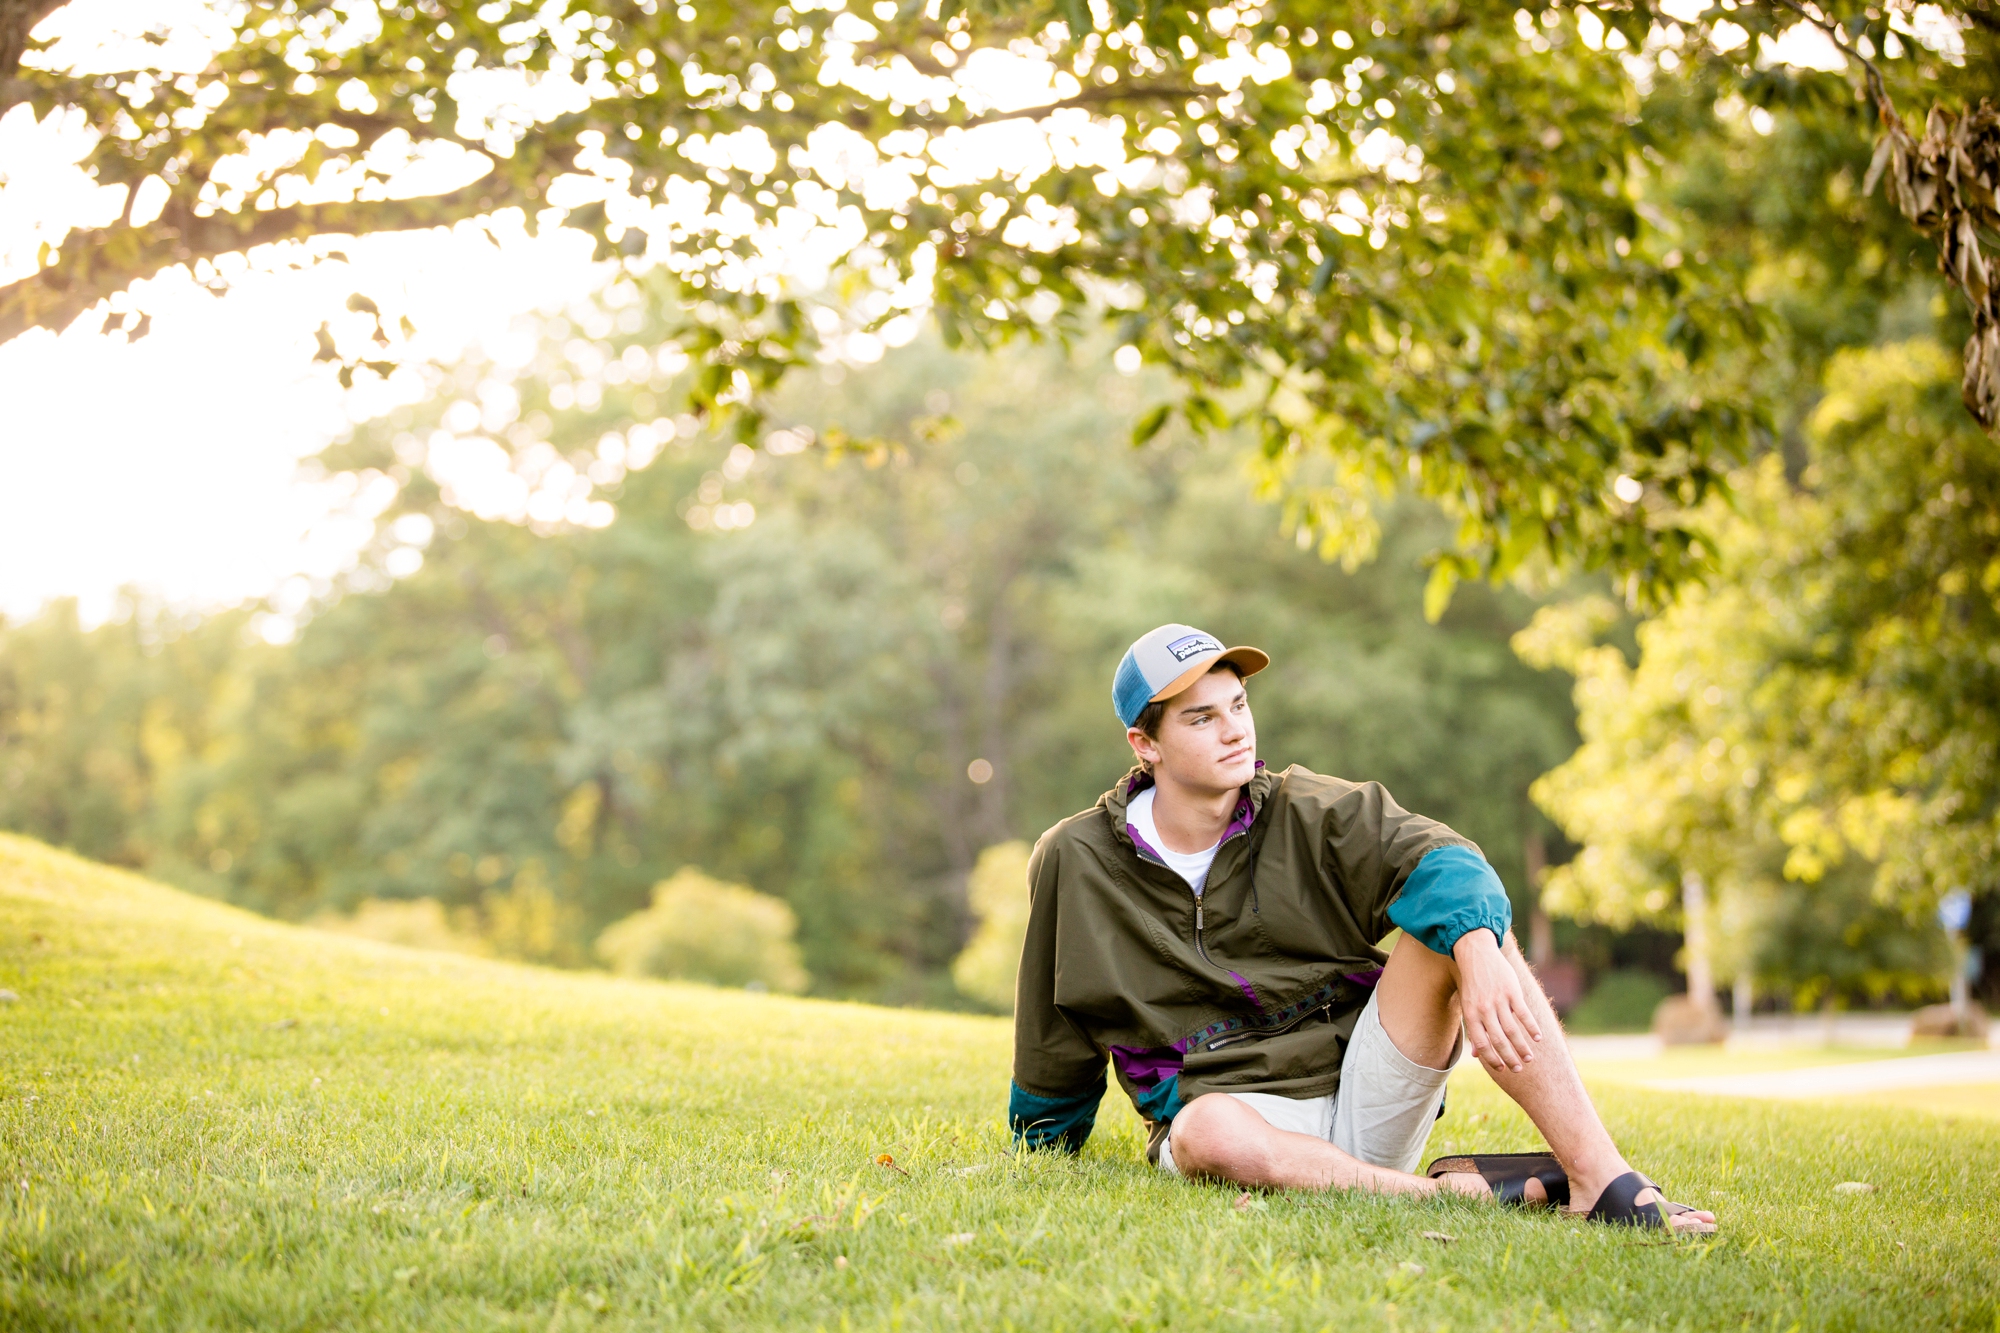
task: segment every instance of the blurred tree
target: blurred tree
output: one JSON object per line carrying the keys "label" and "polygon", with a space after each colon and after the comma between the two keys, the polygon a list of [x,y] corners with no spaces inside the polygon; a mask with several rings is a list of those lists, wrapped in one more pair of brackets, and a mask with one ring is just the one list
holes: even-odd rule
{"label": "blurred tree", "polygon": [[476,928],[477,922],[462,908],[457,922],[436,899],[423,898],[411,900],[366,899],[350,914],[320,913],[306,923],[315,928],[401,946],[481,955],[490,952],[488,940]]}
{"label": "blurred tree", "polygon": [[595,951],[616,970],[624,975],[678,979],[795,993],[805,990],[807,980],[794,939],[798,919],[782,901],[740,885],[718,882],[689,867],[654,888],[651,906],[609,926],[598,939]]}
{"label": "blurred tree", "polygon": [[1550,879],[1552,904],[1598,920],[1673,919],[1678,880],[1692,870],[1720,894],[1724,921],[1716,962],[1724,977],[1742,971],[1799,999],[1914,997],[1941,989],[1947,957],[1933,918],[1939,896],[1957,886],[1992,895],[2000,802],[2000,691],[1996,683],[1993,539],[2000,534],[2000,472],[1957,402],[1957,364],[1934,342],[1911,342],[1836,355],[1810,426],[1810,459],[1795,490],[1774,457],[1742,484],[1743,510],[1714,517],[1724,561],[1714,587],[1685,592],[1662,617],[1640,628],[1637,668],[1616,648],[1591,644],[1612,613],[1590,603],[1545,609],[1516,642],[1527,659],[1574,671],[1584,747],[1536,787],[1536,797],[1586,849]]}
{"label": "blurred tree", "polygon": [[979,925],[951,966],[954,983],[962,993],[1001,1011],[1013,1011],[1018,968],[1027,928],[1029,903],[1028,870],[1031,848],[1025,841],[1015,840],[983,850],[968,885],[968,896]]}
{"label": "blurred tree", "polygon": [[[1408,483],[1460,520],[1429,586],[1434,612],[1461,575],[1503,576],[1540,561],[1604,563],[1644,595],[1665,591],[1702,563],[1686,514],[1758,443],[1765,330],[1750,276],[1671,189],[1680,162],[1746,108],[1797,108],[1816,116],[1834,153],[1860,172],[1882,115],[1888,190],[1915,228],[1879,203],[1905,244],[1932,235],[1985,334],[2000,303],[1981,278],[1999,135],[1968,104],[1993,89],[1996,23],[1981,0],[1946,5],[1919,29],[1901,8],[1763,0],[1671,15],[1646,2],[1523,9],[1408,0],[1388,6],[1091,4],[873,5],[867,15],[795,3],[556,5],[249,4],[208,13],[213,30],[120,34],[76,26],[58,42],[28,40],[50,0],[8,0],[0,13],[0,111],[18,102],[98,128],[83,164],[124,206],[101,224],[54,223],[25,275],[0,288],[0,338],[104,309],[107,328],[147,328],[132,282],[179,264],[220,290],[236,252],[299,241],[269,263],[336,258],[320,238],[495,217],[582,227],[610,253],[675,274],[687,304],[670,337],[703,365],[690,391],[699,410],[736,409],[741,438],[755,440],[763,393],[823,345],[932,301],[951,341],[981,344],[1103,321],[1187,388],[1174,409],[1200,430],[1243,420],[1280,475],[1302,454],[1339,461],[1296,495],[1295,517],[1331,546],[1367,545],[1366,501]],[[346,322],[320,328],[323,359],[385,366],[396,312],[356,292]],[[1903,129],[1891,101],[1940,107],[1922,144]],[[1779,37],[1842,71],[1827,74],[1773,60]],[[449,186],[412,187],[398,171],[415,161]],[[809,253],[825,284],[786,269]]]}
{"label": "blurred tree", "polygon": [[126,593],[110,625],[84,632],[74,601],[58,601],[33,620],[12,625],[0,617],[0,827],[24,832],[104,861],[131,866],[152,864],[162,851],[150,822],[155,804],[189,766],[203,761],[223,739],[216,724],[241,662],[257,652],[241,646],[247,612],[230,612],[207,620],[178,615],[140,594]]}

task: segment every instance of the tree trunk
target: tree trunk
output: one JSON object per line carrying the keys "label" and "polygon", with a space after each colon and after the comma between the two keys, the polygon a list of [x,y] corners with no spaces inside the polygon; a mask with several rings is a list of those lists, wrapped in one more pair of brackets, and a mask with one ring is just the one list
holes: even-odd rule
{"label": "tree trunk", "polygon": [[1533,905],[1529,917],[1529,961],[1538,969],[1547,967],[1554,959],[1551,921],[1541,902],[1542,885],[1546,874],[1546,851],[1544,839],[1539,828],[1531,828],[1525,836],[1523,848],[1528,887]]}
{"label": "tree trunk", "polygon": [[1715,989],[1709,961],[1707,895],[1704,881],[1698,872],[1686,871],[1682,879],[1687,984],[1689,999],[1702,1010],[1712,1013],[1717,1009]]}

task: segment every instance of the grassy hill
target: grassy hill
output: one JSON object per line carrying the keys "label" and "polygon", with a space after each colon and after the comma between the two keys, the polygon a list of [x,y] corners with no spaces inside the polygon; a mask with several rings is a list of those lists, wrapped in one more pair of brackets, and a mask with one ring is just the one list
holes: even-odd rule
{"label": "grassy hill", "polygon": [[[1723,1216],[1721,1237],[1677,1244],[1488,1206],[1336,1196],[1238,1200],[1236,1192],[1161,1179],[1142,1163],[1137,1122],[1112,1100],[1083,1158],[1011,1157],[1002,1119],[1010,1043],[1004,1022],[615,980],[407,950],[283,926],[0,835],[0,983],[20,998],[0,1006],[0,1327],[35,1328],[1093,1328],[2000,1328],[2000,1270],[1992,1258],[2000,1194],[2000,1125],[1890,1110],[1739,1105],[1606,1087],[1605,1116],[1638,1165]],[[1459,1080],[1432,1149],[1528,1147],[1533,1133],[1481,1077]],[[1843,1180],[1875,1182],[1875,1194],[1835,1195]]]}

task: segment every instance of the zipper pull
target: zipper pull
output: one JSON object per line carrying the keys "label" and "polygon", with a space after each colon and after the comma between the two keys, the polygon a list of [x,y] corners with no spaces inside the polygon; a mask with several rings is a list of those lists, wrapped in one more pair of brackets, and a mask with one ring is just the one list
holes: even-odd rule
{"label": "zipper pull", "polygon": [[1202,930],[1203,926],[1203,909],[1201,900],[1197,897],[1195,917],[1195,928],[1198,934]]}

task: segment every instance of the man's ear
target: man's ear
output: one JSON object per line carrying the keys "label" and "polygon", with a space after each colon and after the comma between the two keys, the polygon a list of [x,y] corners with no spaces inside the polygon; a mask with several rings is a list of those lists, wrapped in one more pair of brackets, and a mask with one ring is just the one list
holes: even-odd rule
{"label": "man's ear", "polygon": [[1161,757],[1156,741],[1137,727],[1128,728],[1127,739],[1137,757],[1149,764],[1157,764]]}

